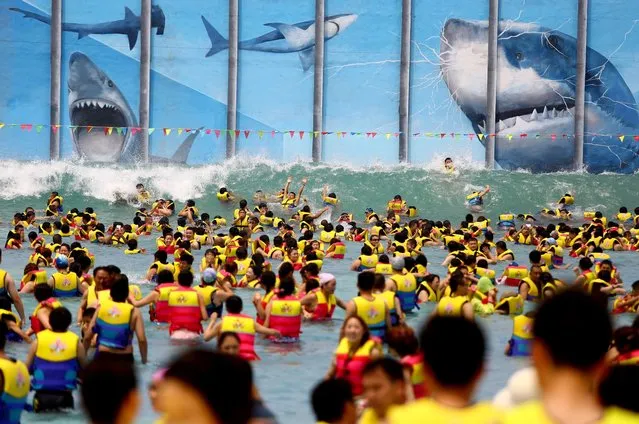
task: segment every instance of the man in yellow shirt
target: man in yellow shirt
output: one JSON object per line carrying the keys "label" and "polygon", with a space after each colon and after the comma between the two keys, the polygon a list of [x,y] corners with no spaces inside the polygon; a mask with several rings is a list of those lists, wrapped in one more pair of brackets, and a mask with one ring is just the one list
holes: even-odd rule
{"label": "man in yellow shirt", "polygon": [[612,337],[612,327],[606,307],[595,299],[582,291],[570,290],[552,297],[539,308],[533,326],[532,361],[537,371],[541,392],[540,400],[526,403],[509,411],[503,424],[520,423],[551,424],[622,424],[639,423],[639,415],[613,407],[605,408],[600,401],[596,388],[607,371],[606,356]]}
{"label": "man in yellow shirt", "polygon": [[460,316],[433,316],[420,333],[420,344],[423,349],[424,365],[424,384],[432,396],[390,410],[388,416],[388,424],[411,424],[425,422],[432,424],[495,424],[500,422],[501,412],[490,404],[473,402],[473,396],[482,374],[486,351],[484,336],[476,323]]}

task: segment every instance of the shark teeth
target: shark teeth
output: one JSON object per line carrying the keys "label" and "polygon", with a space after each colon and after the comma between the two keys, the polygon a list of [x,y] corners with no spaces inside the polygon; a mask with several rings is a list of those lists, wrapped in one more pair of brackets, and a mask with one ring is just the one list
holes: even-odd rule
{"label": "shark teeth", "polygon": [[97,109],[97,108],[102,109],[109,109],[119,111],[119,110],[114,104],[102,100],[92,99],[84,99],[76,101],[74,105],[74,109],[92,108]]}
{"label": "shark teeth", "polygon": [[[496,132],[500,132],[515,127],[521,126],[525,129],[525,125],[536,121],[540,121],[565,118],[570,118],[574,116],[574,107],[558,106],[549,108],[546,106],[542,107],[532,109],[532,112],[517,116],[500,119],[497,122],[495,128]],[[477,126],[481,132],[486,132],[486,121],[482,121],[482,123]]]}

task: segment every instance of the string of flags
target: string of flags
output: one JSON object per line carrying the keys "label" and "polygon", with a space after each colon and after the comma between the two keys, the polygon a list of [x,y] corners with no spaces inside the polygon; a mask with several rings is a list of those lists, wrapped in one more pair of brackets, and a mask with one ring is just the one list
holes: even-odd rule
{"label": "string of flags", "polygon": [[[160,129],[164,136],[188,134],[198,131],[207,135],[213,135],[217,138],[228,135],[239,140],[243,136],[247,139],[254,133],[261,139],[269,136],[273,138],[278,134],[288,135],[292,139],[298,137],[301,141],[304,137],[315,138],[320,136],[335,135],[339,138],[354,137],[364,137],[373,139],[377,137],[389,139],[399,137],[402,132],[352,131],[320,131],[288,130],[283,131],[277,130],[258,130],[248,129],[242,130],[198,128],[169,128],[165,127]],[[120,135],[125,135],[129,132],[134,135],[146,131],[150,135],[161,128],[124,127],[64,125],[4,123],[0,122],[0,130],[6,127],[15,128],[29,132],[33,130],[40,134],[44,128],[51,129],[54,133],[61,129],[85,129],[87,133],[94,131],[101,131],[106,135],[111,135],[114,131]],[[416,132],[411,134],[414,137],[462,139],[474,140],[476,138],[481,141],[497,135],[495,134],[444,132]],[[575,139],[575,134],[560,134],[552,133],[548,134],[534,133],[500,133],[499,136],[509,138],[507,140],[533,138],[537,139],[549,138],[553,141],[559,139]],[[639,135],[584,133],[588,136],[615,137],[624,142],[626,138],[639,142]]]}

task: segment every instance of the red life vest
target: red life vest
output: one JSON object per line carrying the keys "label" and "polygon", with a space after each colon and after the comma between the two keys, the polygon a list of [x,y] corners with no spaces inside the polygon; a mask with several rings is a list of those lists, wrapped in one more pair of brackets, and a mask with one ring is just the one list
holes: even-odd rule
{"label": "red life vest", "polygon": [[408,355],[402,358],[401,358],[400,362],[404,365],[410,368],[411,372],[411,381],[413,388],[413,392],[416,399],[426,397],[427,393],[424,383],[423,363],[423,359],[422,355],[418,353],[419,354]]}
{"label": "red life vest", "polygon": [[53,309],[63,306],[56,298],[52,297],[48,299],[39,303],[30,318],[31,329],[37,334],[41,331],[46,330],[42,323],[37,316],[37,313],[40,309],[49,307]]}
{"label": "red life vest", "polygon": [[240,356],[245,359],[250,361],[255,360],[260,360],[259,356],[255,352],[254,348],[255,334],[255,322],[253,318],[243,314],[235,314],[229,313],[222,318],[221,327],[221,332],[226,332],[228,331],[236,333],[240,339]]}
{"label": "red life vest", "polygon": [[173,283],[164,283],[156,286],[154,290],[159,293],[159,297],[153,306],[149,310],[150,317],[151,321],[161,323],[168,323],[170,319],[169,309],[168,304],[168,299],[170,292],[178,287]]}
{"label": "red life vest", "polygon": [[[272,289],[272,291],[264,295],[261,300],[261,304],[263,311],[266,311],[267,306],[273,296],[274,296],[275,293]],[[263,319],[258,315],[256,318],[256,322],[261,325],[263,325],[265,320]]]}
{"label": "red life vest", "polygon": [[336,307],[336,301],[335,297],[332,293],[327,300],[325,295],[320,288],[317,288],[312,291],[316,295],[317,299],[317,304],[313,314],[312,320],[316,321],[319,320],[327,320],[331,319],[333,314]]}
{"label": "red life vest", "polygon": [[191,288],[183,287],[179,287],[169,292],[168,307],[170,316],[169,323],[170,321],[169,335],[178,330],[184,330],[199,334],[203,332],[201,324],[202,316],[198,298],[198,292]]}
{"label": "red life vest", "polygon": [[335,353],[336,367],[336,377],[348,380],[351,384],[353,391],[353,395],[358,396],[363,393],[362,380],[363,369],[371,360],[371,350],[376,346],[376,342],[370,339],[351,356],[349,356],[349,343],[346,338],[342,338]]}
{"label": "red life vest", "polygon": [[269,324],[270,328],[278,330],[284,338],[299,338],[301,328],[302,316],[302,308],[300,300],[294,296],[287,296],[283,298],[274,298],[271,302],[271,312]]}

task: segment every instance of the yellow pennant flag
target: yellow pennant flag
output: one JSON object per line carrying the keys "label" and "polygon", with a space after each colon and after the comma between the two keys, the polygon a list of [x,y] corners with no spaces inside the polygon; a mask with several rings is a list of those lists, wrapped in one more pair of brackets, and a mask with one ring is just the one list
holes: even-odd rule
{"label": "yellow pennant flag", "polygon": [[181,128],[179,128],[177,129],[178,135],[181,135],[183,131],[183,129]]}
{"label": "yellow pennant flag", "polygon": [[113,130],[113,127],[108,127],[107,130],[108,135],[111,135]]}
{"label": "yellow pennant flag", "polygon": [[513,136],[512,134],[508,134],[507,136],[509,140],[512,140]]}
{"label": "yellow pennant flag", "polygon": [[390,139],[391,135],[391,133],[386,133],[385,136],[387,140]]}
{"label": "yellow pennant flag", "polygon": [[623,142],[624,142],[625,136],[626,135],[620,135],[619,138],[620,141]]}
{"label": "yellow pennant flag", "polygon": [[342,134],[339,130],[338,132],[336,132],[338,138],[341,138]]}
{"label": "yellow pennant flag", "polygon": [[320,132],[319,131],[315,131],[314,130],[313,135],[315,138],[319,137]]}
{"label": "yellow pennant flag", "polygon": [[4,127],[6,125],[4,123],[0,123],[0,129]]}
{"label": "yellow pennant flag", "polygon": [[262,130],[258,130],[258,136],[261,140],[263,136],[264,135],[264,131]]}
{"label": "yellow pennant flag", "polygon": [[478,137],[481,141],[482,139],[483,141],[484,135],[483,133],[479,133],[478,136]]}

